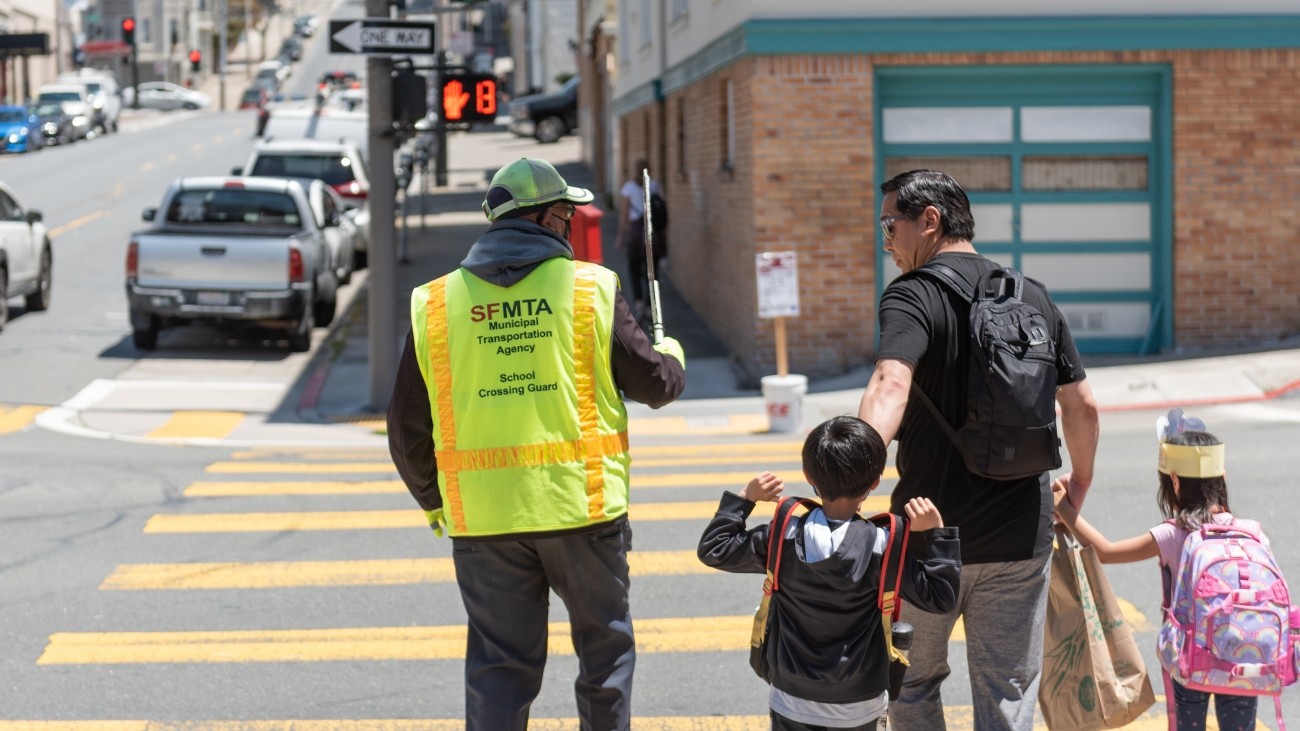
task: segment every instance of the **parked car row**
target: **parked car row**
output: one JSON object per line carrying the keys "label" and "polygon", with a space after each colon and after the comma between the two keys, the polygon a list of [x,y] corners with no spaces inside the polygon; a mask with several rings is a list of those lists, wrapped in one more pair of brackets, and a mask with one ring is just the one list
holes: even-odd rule
{"label": "parked car row", "polygon": [[9,153],[24,153],[39,150],[48,146],[68,144],[116,131],[122,106],[121,89],[111,72],[98,69],[83,69],[61,75],[56,81],[39,87],[37,95],[29,104],[0,106],[0,133],[4,134],[0,150]]}

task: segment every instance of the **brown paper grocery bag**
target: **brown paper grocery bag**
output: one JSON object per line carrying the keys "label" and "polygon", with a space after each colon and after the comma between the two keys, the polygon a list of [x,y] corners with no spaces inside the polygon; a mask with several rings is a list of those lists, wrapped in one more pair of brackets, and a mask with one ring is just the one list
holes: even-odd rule
{"label": "brown paper grocery bag", "polygon": [[1067,531],[1059,527],[1053,554],[1044,639],[1044,661],[1039,690],[1039,704],[1049,730],[1088,731],[1119,728],[1133,721],[1155,703],[1153,690],[1130,626],[1124,618],[1093,548],[1080,546]]}

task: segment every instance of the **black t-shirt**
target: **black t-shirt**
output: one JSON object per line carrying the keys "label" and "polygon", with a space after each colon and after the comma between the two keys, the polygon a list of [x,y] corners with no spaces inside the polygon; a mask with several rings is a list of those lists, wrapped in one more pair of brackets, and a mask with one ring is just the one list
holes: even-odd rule
{"label": "black t-shirt", "polygon": [[[899,445],[896,462],[900,478],[892,493],[891,512],[902,513],[904,502],[914,497],[929,497],[940,511],[946,525],[960,527],[962,563],[982,563],[1024,560],[1050,551],[1052,502],[1048,473],[1016,481],[998,481],[970,474],[944,431],[918,397],[910,396],[897,436]],[[879,308],[880,341],[875,360],[897,359],[914,367],[913,379],[954,427],[963,424],[966,407],[969,304],[952,290],[929,276],[902,277],[885,288]],[[1086,377],[1074,342],[1064,318],[1039,282],[1026,278],[1022,298],[1043,313],[1057,345],[1058,386],[1081,381]],[[982,274],[1001,265],[977,254],[943,253],[932,259],[949,266],[972,287]]]}

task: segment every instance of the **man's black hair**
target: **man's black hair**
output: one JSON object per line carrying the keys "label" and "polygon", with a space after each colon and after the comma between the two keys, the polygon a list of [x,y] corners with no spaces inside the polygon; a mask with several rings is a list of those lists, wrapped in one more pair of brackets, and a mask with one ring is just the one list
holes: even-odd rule
{"label": "man's black hair", "polygon": [[934,206],[940,213],[940,222],[945,238],[973,241],[975,233],[974,221],[967,195],[955,179],[943,172],[931,170],[913,170],[900,174],[881,184],[880,189],[883,194],[896,193],[896,207],[903,216],[913,221],[929,206]]}
{"label": "man's black hair", "polygon": [[802,461],[807,476],[823,500],[864,496],[882,475],[886,458],[886,447],[880,434],[867,423],[854,416],[837,416],[818,425],[808,435],[802,450]]}

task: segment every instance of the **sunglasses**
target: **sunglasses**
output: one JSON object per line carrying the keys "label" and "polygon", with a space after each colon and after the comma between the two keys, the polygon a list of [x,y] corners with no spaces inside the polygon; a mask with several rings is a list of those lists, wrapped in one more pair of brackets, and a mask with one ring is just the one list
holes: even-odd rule
{"label": "sunglasses", "polygon": [[550,213],[565,221],[570,221],[576,213],[576,207],[570,205],[568,206],[555,206],[549,209],[548,209]]}
{"label": "sunglasses", "polygon": [[894,228],[894,223],[903,220],[910,220],[905,216],[900,215],[896,216],[890,216],[882,217],[879,222],[885,241],[892,241],[895,235]]}

